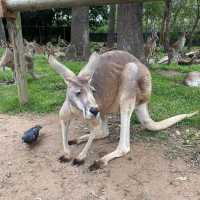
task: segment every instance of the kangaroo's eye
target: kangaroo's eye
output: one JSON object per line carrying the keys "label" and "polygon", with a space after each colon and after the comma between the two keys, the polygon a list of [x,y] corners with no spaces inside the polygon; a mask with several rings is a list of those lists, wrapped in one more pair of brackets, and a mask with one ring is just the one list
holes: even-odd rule
{"label": "kangaroo's eye", "polygon": [[77,93],[76,91],[76,95],[78,98],[81,94],[81,92],[79,90]]}

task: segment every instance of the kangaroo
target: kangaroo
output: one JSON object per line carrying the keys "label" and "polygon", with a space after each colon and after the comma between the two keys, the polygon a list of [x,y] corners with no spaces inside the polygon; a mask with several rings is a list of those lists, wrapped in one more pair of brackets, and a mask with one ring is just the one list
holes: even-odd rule
{"label": "kangaroo", "polygon": [[168,51],[168,55],[169,59],[168,60],[168,64],[170,64],[173,59],[175,60],[179,60],[180,55],[179,54],[183,49],[185,45],[186,41],[186,34],[187,33],[183,32],[175,43],[172,44]]}
{"label": "kangaroo", "polygon": [[[100,55],[94,52],[91,56],[88,62],[77,76],[69,69],[62,64],[52,55],[50,55],[48,61],[51,67],[61,75],[68,86],[68,90],[66,95],[66,99],[59,113],[61,124],[64,151],[64,155],[60,157],[60,162],[66,162],[72,159],[70,151],[69,144],[77,144],[88,141],[87,142],[81,153],[73,160],[73,164],[78,165],[83,164],[89,149],[94,139],[101,139],[107,137],[109,134],[107,123],[107,117],[109,113],[113,113],[120,112],[121,123],[120,138],[117,148],[112,152],[95,161],[90,167],[90,170],[94,170],[106,166],[109,161],[127,154],[130,150],[130,121],[132,113],[135,110],[137,116],[142,125],[149,130],[154,131],[165,129],[184,119],[194,116],[197,112],[187,114],[183,114],[172,117],[159,122],[152,121],[148,111],[148,104],[151,94],[152,89],[150,72],[147,67],[143,64],[135,57],[127,52],[123,51],[113,50]],[[78,117],[88,122],[91,128],[90,134],[85,135],[72,141],[68,142],[68,129],[70,124],[70,120]]]}
{"label": "kangaroo", "polygon": [[171,47],[176,51],[178,52],[182,51],[183,47],[184,48],[186,41],[186,34],[187,33],[183,32],[175,43],[173,43]]}
{"label": "kangaroo", "polygon": [[[13,80],[15,80],[14,63],[14,55],[13,50],[12,48],[7,46],[3,55],[1,58],[0,63],[0,69],[1,67],[5,69],[5,67],[6,67],[10,68],[13,72]],[[28,72],[29,72],[33,79],[36,79],[36,76],[33,71],[33,56],[32,54],[28,52],[28,49],[27,51],[24,55],[25,61],[25,63],[27,67]]]}
{"label": "kangaroo", "polygon": [[146,60],[147,58],[147,63],[149,63],[150,56],[151,57],[152,57],[154,52],[155,52],[156,47],[157,45],[156,43],[159,38],[158,37],[157,33],[153,32],[151,36],[147,38],[147,41],[145,45],[144,44],[144,49]]}
{"label": "kangaroo", "polygon": [[195,72],[190,72],[186,77],[184,81],[185,85],[192,87],[200,87],[200,72],[193,71]]}
{"label": "kangaroo", "polygon": [[31,42],[28,42],[28,41],[24,39],[25,48],[31,53],[31,55],[37,54],[41,54],[45,55],[45,48],[46,47],[42,46],[35,41]]}

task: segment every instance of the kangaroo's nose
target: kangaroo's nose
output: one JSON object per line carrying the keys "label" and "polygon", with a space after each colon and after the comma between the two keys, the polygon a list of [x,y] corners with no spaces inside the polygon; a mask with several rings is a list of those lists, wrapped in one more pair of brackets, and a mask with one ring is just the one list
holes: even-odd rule
{"label": "kangaroo's nose", "polygon": [[96,107],[91,107],[89,111],[96,117],[99,112],[98,108]]}

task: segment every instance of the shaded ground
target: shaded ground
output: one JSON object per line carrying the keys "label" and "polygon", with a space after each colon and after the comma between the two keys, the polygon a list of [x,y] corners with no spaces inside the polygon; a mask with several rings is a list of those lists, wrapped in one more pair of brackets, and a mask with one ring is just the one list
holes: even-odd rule
{"label": "shaded ground", "polygon": [[[173,141],[182,144],[184,140],[189,143],[184,137],[178,140],[183,131],[171,130],[173,136],[168,140],[155,140],[145,141],[138,137],[132,142],[131,149],[131,153],[124,157],[113,161],[106,168],[93,172],[88,172],[88,166],[96,159],[100,156],[113,150],[116,146],[118,133],[114,134],[118,128],[112,130],[112,135],[107,139],[100,141],[96,141],[93,145],[85,165],[78,167],[73,167],[70,163],[66,164],[62,164],[57,161],[62,152],[60,129],[57,115],[52,114],[41,116],[27,114],[14,116],[0,115],[0,200],[104,200],[102,199],[112,200],[200,200],[200,169],[192,167],[190,162],[184,162],[189,159],[189,155],[180,157],[173,145]],[[21,136],[24,131],[36,124],[40,124],[45,125],[37,145],[31,148],[29,148],[21,143]],[[88,130],[81,123],[74,122],[71,128],[72,138]],[[78,154],[83,146],[72,146],[74,155]],[[174,153],[173,159],[169,156]]]}

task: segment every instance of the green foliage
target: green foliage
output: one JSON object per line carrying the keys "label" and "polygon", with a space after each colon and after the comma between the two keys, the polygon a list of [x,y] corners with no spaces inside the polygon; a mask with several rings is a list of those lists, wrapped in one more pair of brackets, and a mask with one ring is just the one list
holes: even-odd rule
{"label": "green foliage", "polygon": [[[177,39],[181,32],[185,31],[190,32],[194,23],[196,17],[198,5],[197,7],[197,0],[172,0],[173,4],[172,12],[171,29],[171,37],[173,41]],[[22,13],[22,24],[27,27],[31,26],[35,27],[40,26],[64,26],[71,27],[71,8],[67,8],[65,9],[53,9],[46,11],[28,12]],[[163,0],[159,2],[147,2],[143,3],[144,7],[143,12],[144,12],[143,19],[143,29],[145,33],[149,32],[156,31],[160,32],[164,14],[165,4]],[[90,7],[89,14],[89,25],[91,32],[96,32],[100,33],[108,31],[108,26],[109,6],[105,5],[106,6],[96,6]],[[193,36],[196,44],[199,40],[199,33]],[[28,35],[28,31],[32,31],[33,29],[28,30],[24,28],[24,32]],[[196,32],[198,33],[200,30],[200,26],[197,26]],[[53,35],[53,28],[51,31]],[[41,31],[45,31],[42,28]]]}
{"label": "green foliage", "polygon": [[[28,30],[27,27],[31,27],[31,28],[40,26],[43,27],[47,27],[54,26],[58,27],[61,26],[65,26],[70,27],[71,25],[71,21],[72,17],[71,8],[67,8],[63,9],[53,9],[42,11],[30,12],[26,12],[22,13],[22,26],[27,28],[23,30],[28,34],[28,31],[32,31],[33,29]],[[90,7],[89,14],[89,25],[92,32],[94,32],[98,29],[102,31],[107,30],[106,27],[108,19],[109,7],[107,6],[96,6],[94,7]]]}
{"label": "green foliage", "polygon": [[71,8],[67,8],[63,9],[53,9],[54,11],[53,25],[58,26],[70,26],[71,24]]}
{"label": "green foliage", "polygon": [[[172,0],[172,6],[173,4],[172,12],[171,31],[173,35],[171,36],[175,39],[178,39],[177,38],[180,33],[181,32],[185,31],[190,32],[194,23],[196,17],[198,5],[197,7],[197,0]],[[145,32],[160,31],[164,14],[164,6],[165,8],[164,2],[156,2],[158,3],[152,2],[151,3],[147,2],[149,3],[144,3],[144,11],[143,24]],[[196,31],[196,32],[200,32],[200,27],[199,25]]]}
{"label": "green foliage", "polygon": [[147,2],[149,3],[144,3],[144,18],[143,16],[144,24],[143,22],[145,32],[159,31],[161,27],[162,20],[164,11],[164,2],[157,2],[159,3],[151,2],[152,3]]}
{"label": "green foliage", "polygon": [[94,32],[99,33],[107,33],[108,31],[108,25],[104,25],[97,27],[94,31]]}
{"label": "green foliage", "polygon": [[94,32],[95,31],[100,27],[104,27],[107,23],[108,17],[108,6],[97,6],[95,7],[90,7],[89,16],[90,29]]}
{"label": "green foliage", "polygon": [[[172,24],[172,31],[176,31],[174,32],[181,31],[191,31],[192,27],[194,23],[194,19],[196,18],[197,8],[198,8],[197,4],[197,0],[174,0],[173,2],[173,6],[172,19],[173,17]],[[200,31],[200,29],[197,30]]]}

